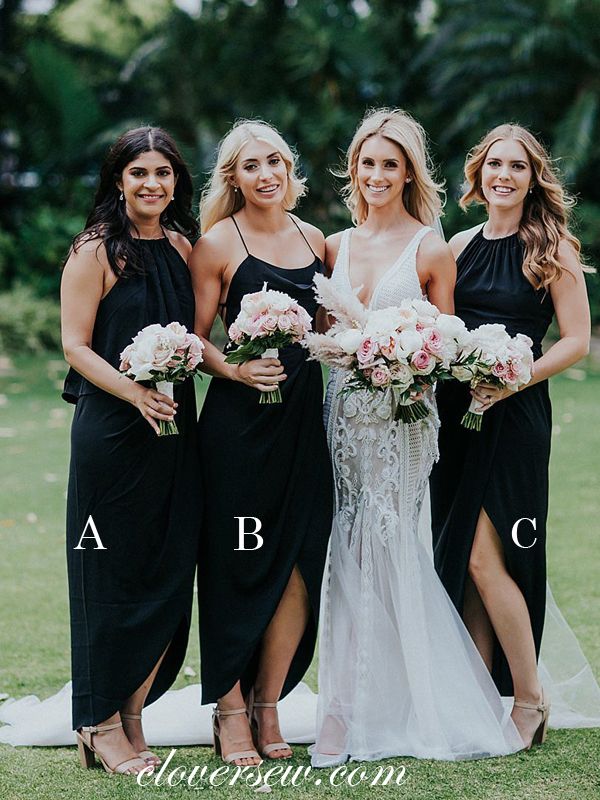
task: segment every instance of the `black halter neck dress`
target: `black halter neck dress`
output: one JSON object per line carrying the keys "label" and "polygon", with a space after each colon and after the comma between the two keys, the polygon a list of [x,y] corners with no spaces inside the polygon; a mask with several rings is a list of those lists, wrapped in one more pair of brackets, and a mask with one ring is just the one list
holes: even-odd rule
{"label": "black halter neck dress", "polygon": [[[71,431],[71,453],[67,505],[67,556],[71,628],[73,693],[73,729],[98,724],[114,714],[149,675],[163,652],[168,647],[145,704],[153,702],[171,686],[183,662],[189,631],[201,509],[196,436],[196,412],[193,379],[175,386],[179,435],[158,437],[134,405],[105,392],[71,369],[65,381],[63,399],[76,404]],[[193,331],[194,299],[187,265],[168,238],[135,241],[145,273],[122,276],[99,304],[93,332],[92,349],[118,370],[121,351],[142,328],[153,323],[167,324],[175,320]],[[88,527],[82,549],[75,549],[91,515],[105,550],[98,549]]]}
{"label": "black halter neck dress", "polygon": [[[500,538],[508,571],[522,591],[529,611],[537,654],[541,643],[545,612],[546,582],[546,524],[548,508],[548,473],[551,433],[551,408],[547,381],[543,381],[500,402],[484,413],[481,433],[467,430],[459,424],[471,400],[468,385],[451,381],[440,385],[436,393],[441,425],[439,441],[440,457],[432,472],[430,481],[434,553],[437,570],[458,611],[462,614],[470,554],[480,509],[486,510]],[[554,310],[550,295],[534,289],[522,272],[524,250],[518,234],[496,239],[486,239],[481,229],[459,255],[455,299],[456,314],[472,329],[486,323],[503,323],[510,335],[521,333],[531,336],[535,360],[542,355],[542,340],[552,319]],[[505,655],[496,640],[493,664],[493,677],[501,694],[512,695],[512,681]],[[518,527],[520,548],[512,538],[512,526],[521,518],[536,519],[537,529],[525,522]],[[528,548],[535,536],[537,543]]]}
{"label": "black halter neck dress", "polygon": [[[200,415],[198,436],[203,478],[204,513],[198,574],[203,703],[215,702],[240,680],[245,695],[254,682],[258,666],[261,640],[276,610],[293,569],[297,565],[306,586],[310,603],[310,618],[285,680],[282,697],[294,688],[310,665],[316,639],[321,583],[332,519],[332,476],[322,418],[323,387],[320,364],[307,361],[307,351],[296,344],[280,350],[279,356],[288,378],[280,385],[283,403],[259,405],[259,391],[241,383],[213,377]],[[314,320],[317,309],[312,283],[313,275],[325,269],[316,254],[308,266],[300,268],[279,268],[251,254],[247,254],[230,281],[224,319],[227,329],[238,315],[243,295],[261,290],[265,281],[268,288],[287,293],[304,307]],[[261,549],[238,551],[238,520],[240,516],[260,518],[264,543]],[[255,540],[248,536],[247,547],[255,546]]]}

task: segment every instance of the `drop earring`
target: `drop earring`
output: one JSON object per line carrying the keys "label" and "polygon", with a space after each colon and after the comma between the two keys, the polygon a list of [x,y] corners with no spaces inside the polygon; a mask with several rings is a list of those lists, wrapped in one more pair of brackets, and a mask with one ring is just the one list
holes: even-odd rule
{"label": "drop earring", "polygon": [[120,193],[119,200],[123,201],[122,200],[124,199],[124,195],[122,190]]}

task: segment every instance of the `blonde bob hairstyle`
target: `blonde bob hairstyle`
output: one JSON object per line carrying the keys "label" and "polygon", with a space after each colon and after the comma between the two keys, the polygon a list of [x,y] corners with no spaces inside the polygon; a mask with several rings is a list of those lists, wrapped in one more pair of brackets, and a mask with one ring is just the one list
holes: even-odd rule
{"label": "blonde bob hairstyle", "polygon": [[411,180],[407,182],[402,195],[404,206],[409,213],[425,225],[433,225],[442,214],[444,199],[443,186],[434,179],[434,169],[427,150],[425,131],[419,123],[406,112],[400,109],[382,108],[368,110],[356,131],[347,152],[345,169],[336,176],[348,179],[342,190],[342,195],[356,225],[363,223],[368,216],[368,205],[360,190],[358,179],[358,166],[361,149],[366,140],[374,136],[382,136],[398,145],[406,159],[408,174]]}
{"label": "blonde bob hairstyle", "polygon": [[[467,156],[464,171],[466,179],[464,192],[459,202],[464,211],[472,203],[488,205],[482,191],[481,173],[490,147],[498,141],[512,139],[520,143],[526,151],[532,172],[532,184],[525,200],[518,231],[525,248],[523,274],[536,290],[548,288],[552,283],[560,278],[565,268],[561,265],[558,252],[561,241],[565,240],[571,244],[580,258],[581,245],[579,241],[568,229],[569,212],[575,202],[564,189],[552,165],[550,157],[540,142],[525,128],[516,124],[503,124],[489,131]],[[596,271],[582,265],[585,271]]]}
{"label": "blonde bob hairstyle", "polygon": [[239,155],[243,147],[252,140],[268,143],[279,153],[286,166],[288,178],[288,186],[283,202],[283,208],[288,211],[294,208],[299,198],[306,193],[305,178],[297,175],[297,156],[275,128],[263,121],[242,119],[237,121],[229,132],[224,136],[219,145],[216,162],[208,183],[202,194],[200,202],[200,218],[201,230],[204,234],[219,221],[235,213],[244,206],[245,200],[241,191],[236,191],[230,180],[235,171]]}

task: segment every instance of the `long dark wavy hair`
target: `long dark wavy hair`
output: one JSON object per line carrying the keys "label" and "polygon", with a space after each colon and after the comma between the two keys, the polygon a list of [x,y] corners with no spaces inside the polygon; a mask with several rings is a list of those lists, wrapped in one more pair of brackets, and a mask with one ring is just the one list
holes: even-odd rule
{"label": "long dark wavy hair", "polygon": [[92,210],[87,218],[84,230],[74,237],[71,248],[76,252],[79,246],[85,242],[98,240],[98,246],[104,244],[111,269],[119,277],[134,273],[143,273],[144,267],[131,232],[137,232],[136,226],[126,213],[125,202],[121,200],[117,182],[121,180],[124,168],[142,153],[153,151],[159,152],[169,160],[177,180],[175,186],[173,199],[161,214],[160,223],[163,227],[179,232],[192,239],[198,236],[199,226],[192,213],[193,186],[190,172],[170,134],[161,128],[147,126],[126,131],[111,147],[103,163],[100,174],[100,183],[95,196]]}

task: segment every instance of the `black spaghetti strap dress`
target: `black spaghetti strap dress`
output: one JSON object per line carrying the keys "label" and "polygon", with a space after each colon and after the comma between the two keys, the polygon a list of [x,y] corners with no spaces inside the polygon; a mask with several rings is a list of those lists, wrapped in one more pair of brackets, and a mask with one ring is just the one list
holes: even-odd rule
{"label": "black spaghetti strap dress", "polygon": [[[152,703],[171,686],[184,659],[190,623],[200,515],[195,399],[193,379],[175,386],[179,435],[158,437],[134,406],[102,390],[71,369],[66,378],[63,399],[76,404],[71,433],[71,453],[67,505],[67,557],[70,605],[73,693],[73,729],[98,724],[114,714],[149,675],[163,652],[169,646],[145,704]],[[146,273],[122,276],[99,305],[93,332],[92,349],[118,369],[120,352],[142,328],[149,324],[177,321],[193,331],[194,299],[187,265],[168,238],[136,241]],[[91,516],[104,549],[99,549],[87,522]],[[84,549],[75,549],[85,529]]]}
{"label": "black spaghetti strap dress", "polygon": [[[283,403],[259,405],[259,391],[241,383],[213,377],[199,419],[199,443],[203,481],[204,515],[198,574],[202,689],[202,703],[216,702],[240,680],[243,694],[247,694],[256,677],[262,637],[276,609],[296,564],[306,585],[310,603],[310,618],[285,680],[282,698],[300,681],[312,659],[316,639],[321,583],[332,520],[332,476],[322,418],[323,387],[320,364],[307,361],[307,351],[296,344],[280,350],[279,357],[288,378],[280,385]],[[268,288],[284,292],[303,305],[314,320],[317,308],[312,285],[313,275],[325,269],[316,255],[310,265],[297,269],[276,267],[250,254],[246,248],[248,254],[235,272],[229,288],[224,319],[227,329],[238,315],[243,295],[261,290],[265,281]],[[239,516],[256,517],[262,522],[263,547],[256,550],[237,550]],[[246,546],[253,547],[257,542],[249,536]]]}
{"label": "black spaghetti strap dress", "polygon": [[[469,431],[459,424],[471,400],[468,385],[452,381],[439,385],[436,395],[441,425],[439,440],[440,457],[431,474],[430,482],[434,554],[436,569],[458,611],[462,615],[469,560],[480,509],[485,508],[500,538],[508,571],[523,593],[529,611],[537,655],[541,644],[545,612],[546,580],[546,523],[548,507],[548,474],[551,433],[551,408],[547,380],[502,401],[484,413],[481,432]],[[554,311],[550,295],[534,289],[522,273],[524,250],[518,234],[489,240],[479,230],[457,259],[457,280],[455,294],[455,312],[470,330],[486,323],[503,323],[510,335],[521,333],[531,336],[535,360],[542,355],[541,343],[553,316]],[[499,692],[504,695],[513,695],[512,679],[505,656],[496,640],[492,673]],[[519,547],[513,540],[512,527],[521,518],[536,519],[537,530],[525,521],[518,528]]]}

